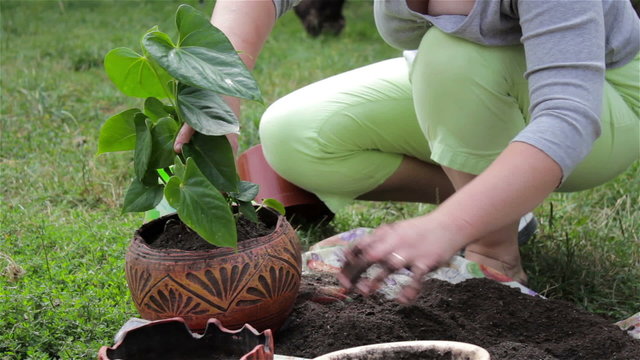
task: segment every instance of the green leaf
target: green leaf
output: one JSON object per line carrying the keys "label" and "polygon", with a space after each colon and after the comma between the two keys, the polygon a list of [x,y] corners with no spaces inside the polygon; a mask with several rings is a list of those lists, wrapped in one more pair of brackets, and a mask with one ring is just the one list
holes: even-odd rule
{"label": "green leaf", "polygon": [[209,242],[217,246],[223,246],[236,247],[237,241],[236,225],[230,208],[222,194],[206,179],[198,169],[193,159],[187,159],[184,177],[182,181],[176,176],[172,177],[165,187],[165,195],[170,205],[176,209],[181,220],[188,226]]}
{"label": "green leaf", "polygon": [[175,120],[169,117],[164,117],[157,122],[151,129],[152,148],[152,152],[150,156],[148,167],[151,169],[158,169],[170,166],[174,163],[175,152],[174,152],[173,147],[174,139],[178,130],[178,125]]}
{"label": "green leaf", "polygon": [[139,109],[129,109],[111,117],[105,121],[100,130],[98,142],[98,150],[97,154],[100,154],[108,152],[127,151],[135,149],[136,135],[134,120],[135,115],[141,112]]}
{"label": "green leaf", "polygon": [[255,208],[250,201],[248,202],[243,201],[239,201],[238,204],[238,209],[242,215],[243,215],[249,220],[255,223],[259,223],[260,222]]}
{"label": "green leaf", "polygon": [[180,185],[182,185],[182,179],[176,176],[171,176],[167,182],[164,187],[164,196],[171,207],[177,209],[180,204]]}
{"label": "green leaf", "polygon": [[179,84],[177,99],[178,105],[178,109],[184,121],[190,125],[198,132],[207,135],[222,135],[239,132],[239,123],[235,115],[222,98],[217,94],[211,91],[181,84]]}
{"label": "green leaf", "polygon": [[164,195],[168,202],[170,206],[177,209],[179,207],[181,198],[180,187],[182,183],[182,179],[181,179],[176,176],[172,176],[168,181],[164,189]]}
{"label": "green leaf", "polygon": [[159,184],[159,178],[160,174],[154,169],[148,168],[144,175],[143,179],[139,179],[144,185],[149,186],[154,186]]}
{"label": "green leaf", "polygon": [[106,54],[104,62],[105,69],[109,77],[119,90],[129,96],[144,98],[150,97],[165,98],[168,96],[164,87],[171,79],[169,75],[162,69],[156,66],[147,58],[128,48],[115,48]]}
{"label": "green leaf", "polygon": [[144,179],[147,171],[152,149],[152,141],[150,128],[151,126],[150,121],[147,120],[145,114],[139,113],[135,116],[134,120],[136,132],[136,139],[134,159],[134,166],[136,177],[139,179]]}
{"label": "green leaf", "polygon": [[152,209],[161,201],[163,193],[163,186],[159,184],[150,186],[144,185],[141,181],[136,178],[131,183],[126,193],[122,211],[125,212],[143,212]]}
{"label": "green leaf", "polygon": [[143,109],[144,114],[150,118],[153,122],[157,122],[160,119],[171,115],[165,110],[165,105],[161,101],[154,97],[150,97],[145,100],[144,105],[144,111]]}
{"label": "green leaf", "polygon": [[177,112],[174,106],[170,105],[165,105],[164,107],[164,111],[170,114],[172,117],[177,118]]}
{"label": "green leaf", "polygon": [[157,32],[148,32],[143,39],[143,45],[151,57],[170,74],[181,82],[193,86],[236,97],[261,101],[260,91],[253,77],[231,45],[229,41],[221,31],[210,24],[205,15],[189,5],[181,5],[176,14],[176,22],[180,40],[178,45],[174,45],[165,33]]}
{"label": "green leaf", "polygon": [[285,215],[285,209],[284,205],[277,200],[272,198],[267,198],[263,200],[262,205],[271,208],[275,210],[282,215]]}
{"label": "green leaf", "polygon": [[174,175],[181,179],[185,178],[184,177],[185,170],[185,166],[180,157],[179,156],[175,156],[173,171]]}
{"label": "green leaf", "polygon": [[259,185],[257,184],[246,181],[240,181],[239,186],[239,192],[235,194],[235,198],[239,201],[246,202],[250,202],[255,199],[259,192]]}
{"label": "green leaf", "polygon": [[206,178],[218,189],[225,192],[238,192],[238,176],[236,172],[235,161],[230,143],[225,136],[211,136],[195,133],[190,142],[183,145],[183,152],[184,156],[192,158]]}

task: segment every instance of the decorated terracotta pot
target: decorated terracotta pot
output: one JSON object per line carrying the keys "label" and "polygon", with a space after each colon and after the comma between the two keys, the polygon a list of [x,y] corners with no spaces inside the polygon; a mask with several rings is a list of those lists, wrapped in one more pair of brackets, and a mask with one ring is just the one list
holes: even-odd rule
{"label": "decorated terracotta pot", "polygon": [[173,359],[207,359],[230,358],[245,360],[272,360],[274,356],[273,336],[270,329],[260,333],[248,324],[238,330],[229,330],[223,327],[217,319],[210,319],[203,334],[195,334],[190,331],[182,318],[173,318],[154,321],[139,325],[118,334],[115,345],[111,347],[103,346],[99,351],[98,360]]}
{"label": "decorated terracotta pot", "polygon": [[203,330],[209,318],[216,318],[228,329],[238,329],[247,323],[260,331],[271,329],[275,331],[281,326],[292,310],[300,286],[301,274],[301,253],[299,240],[294,230],[284,217],[269,211],[263,218],[275,224],[275,230],[268,235],[239,242],[237,249],[225,247],[208,250],[189,251],[169,249],[157,249],[150,247],[145,239],[154,239],[164,228],[164,224],[170,219],[177,219],[177,215],[168,215],[145,224],[136,233],[126,255],[126,277],[132,298],[142,318],[152,320],[180,317],[184,318],[189,328],[195,331]]}

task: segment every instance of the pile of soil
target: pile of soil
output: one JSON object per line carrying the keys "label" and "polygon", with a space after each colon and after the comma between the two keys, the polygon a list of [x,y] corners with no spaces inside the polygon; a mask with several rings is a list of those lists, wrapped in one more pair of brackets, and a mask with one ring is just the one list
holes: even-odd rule
{"label": "pile of soil", "polygon": [[424,285],[422,294],[414,304],[402,305],[379,296],[365,297],[353,294],[347,301],[317,302],[319,288],[338,285],[334,276],[313,274],[303,276],[300,294],[290,317],[285,325],[276,335],[275,349],[277,354],[311,358],[341,349],[376,343],[415,340],[447,340],[471,343],[485,348],[490,352],[492,360],[539,359],[547,360],[556,359],[596,360],[609,359],[640,359],[640,341],[633,339],[606,319],[579,309],[571,303],[526,295],[515,289],[488,279],[471,279],[455,285],[439,280],[428,280]]}

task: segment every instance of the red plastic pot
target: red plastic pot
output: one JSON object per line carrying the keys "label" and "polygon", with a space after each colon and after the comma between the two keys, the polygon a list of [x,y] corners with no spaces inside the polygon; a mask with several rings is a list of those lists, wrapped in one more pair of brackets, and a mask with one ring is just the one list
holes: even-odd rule
{"label": "red plastic pot", "polygon": [[172,318],[157,321],[153,321],[126,331],[122,334],[115,345],[111,347],[103,346],[99,351],[98,360],[169,359],[188,359],[192,360],[203,359],[230,358],[245,360],[272,360],[274,356],[273,336],[270,329],[260,333],[250,326],[246,325],[240,329],[234,331],[224,328],[217,319],[209,319],[205,331],[202,335],[191,332],[182,318]]}
{"label": "red plastic pot", "polygon": [[249,181],[260,185],[260,189],[255,201],[259,202],[266,198],[273,198],[279,201],[286,207],[287,217],[290,221],[300,220],[308,222],[315,222],[328,221],[332,219],[334,215],[316,195],[297,186],[286,180],[276,173],[267,162],[262,151],[262,147],[259,143],[238,156],[237,163],[237,167],[239,175],[242,180]]}

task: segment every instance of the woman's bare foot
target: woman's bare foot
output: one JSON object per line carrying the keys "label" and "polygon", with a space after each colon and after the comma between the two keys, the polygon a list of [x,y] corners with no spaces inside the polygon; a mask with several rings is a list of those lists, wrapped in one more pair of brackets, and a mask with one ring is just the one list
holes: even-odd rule
{"label": "woman's bare foot", "polygon": [[516,281],[526,286],[528,279],[527,275],[522,267],[519,254],[516,256],[511,256],[510,259],[498,258],[497,256],[481,253],[484,251],[466,248],[465,253],[465,258],[483,265],[488,266],[496,270]]}

